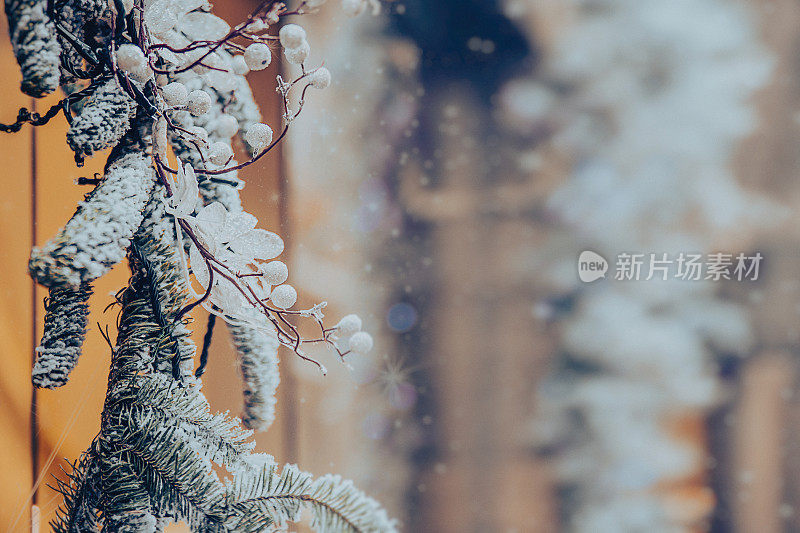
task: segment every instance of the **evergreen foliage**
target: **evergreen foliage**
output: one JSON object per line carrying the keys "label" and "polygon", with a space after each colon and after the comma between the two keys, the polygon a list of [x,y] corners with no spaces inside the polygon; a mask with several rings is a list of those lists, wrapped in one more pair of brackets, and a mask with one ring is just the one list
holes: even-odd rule
{"label": "evergreen foliage", "polygon": [[[22,110],[16,123],[0,126],[1,131],[17,131],[25,124],[42,125],[62,112],[71,125],[66,139],[79,165],[97,151],[112,147],[104,175],[96,185],[56,237],[32,251],[29,268],[33,278],[50,289],[43,337],[32,379],[37,387],[63,386],[76,363],[85,337],[91,283],[127,257],[131,274],[127,286],[115,295],[119,312],[99,435],[53,486],[64,496],[52,529],[57,532],[156,532],[172,521],[186,521],[195,532],[275,531],[298,519],[301,508],[310,509],[316,531],[393,532],[396,526],[373,500],[336,475],[316,478],[292,465],[280,467],[270,456],[253,453],[252,431],[228,413],[213,413],[193,369],[197,350],[190,337],[191,309],[200,304],[230,323],[245,383],[245,425],[264,430],[274,418],[275,390],[278,384],[277,349],[281,343],[309,362],[301,349],[304,340],[286,318],[291,315],[318,321],[324,342],[336,347],[337,329],[322,326],[322,304],[303,312],[267,303],[274,279],[259,269],[284,248],[280,237],[255,227],[256,219],[242,210],[236,170],[269,152],[272,130],[263,123],[244,75],[248,66],[263,68],[269,61],[252,62],[284,15],[304,13],[274,1],[264,2],[245,22],[232,28],[211,13],[208,2],[191,0],[5,0],[14,48],[23,72],[23,92],[39,97],[61,86],[68,96],[42,116]],[[284,132],[303,105],[290,112],[289,95],[293,86],[325,88],[329,72],[303,68],[302,75],[288,83],[277,78],[286,109]],[[258,130],[265,145],[251,151],[252,159],[240,165],[228,157],[232,135]],[[303,61],[309,47],[304,36],[286,55]],[[203,267],[207,278],[204,295],[195,294],[192,283],[202,283]],[[211,212],[225,219],[224,232],[212,224]],[[252,47],[244,64],[239,53],[249,40]],[[170,169],[169,151],[178,157],[177,171]],[[241,293],[224,293],[224,281]],[[295,290],[284,285],[283,295]]]}

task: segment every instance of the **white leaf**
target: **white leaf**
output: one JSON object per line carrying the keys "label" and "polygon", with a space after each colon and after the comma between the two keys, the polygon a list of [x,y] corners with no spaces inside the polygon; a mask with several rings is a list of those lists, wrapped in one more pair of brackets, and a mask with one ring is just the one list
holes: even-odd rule
{"label": "white leaf", "polygon": [[172,194],[169,200],[169,212],[178,218],[185,218],[194,211],[197,202],[199,191],[198,184],[194,170],[189,164],[181,165],[179,160],[178,173],[177,177],[172,182],[173,187]]}
{"label": "white leaf", "polygon": [[221,239],[228,213],[224,206],[218,202],[214,202],[202,208],[198,214],[193,220],[193,226],[200,235],[198,235],[213,254],[217,247]]}
{"label": "white leaf", "polygon": [[256,217],[244,211],[237,213],[229,213],[226,219],[222,237],[225,242],[231,242],[237,239],[251,231],[255,228],[258,222]]}
{"label": "white leaf", "polygon": [[190,245],[189,256],[191,268],[195,278],[205,291],[207,290],[210,279],[210,274],[206,263],[195,244],[193,243]]}
{"label": "white leaf", "polygon": [[193,40],[207,40],[214,41],[222,39],[230,32],[230,26],[222,19],[209,13],[199,12],[192,12],[183,16],[180,21],[178,26],[181,31]]}
{"label": "white leaf", "polygon": [[281,254],[284,248],[283,240],[276,234],[263,229],[258,228],[250,231],[230,243],[231,249],[237,253],[261,260],[267,260],[272,259]]}
{"label": "white leaf", "polygon": [[224,278],[220,278],[215,283],[210,296],[210,301],[216,306],[225,314],[234,317],[241,314],[244,308],[251,307],[239,290],[234,284]]}

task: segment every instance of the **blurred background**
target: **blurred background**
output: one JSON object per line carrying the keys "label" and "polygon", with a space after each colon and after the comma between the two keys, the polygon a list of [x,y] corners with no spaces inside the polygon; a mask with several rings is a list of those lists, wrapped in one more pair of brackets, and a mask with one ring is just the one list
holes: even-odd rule
{"label": "blurred background", "polygon": [[[301,305],[326,300],[331,318],[357,311],[377,338],[372,355],[345,368],[323,353],[329,376],[283,352],[277,422],[258,439],[260,449],[316,473],[339,472],[382,501],[408,532],[800,532],[800,226],[800,3],[789,0],[398,0],[384,3],[381,12],[347,19],[333,6],[305,19],[314,62],[324,62],[334,75],[333,87],[313,94],[280,153],[246,169],[245,208],[287,240],[292,284],[303,289]],[[54,476],[83,450],[98,430],[110,351],[95,325],[69,385],[31,395],[31,353],[39,339],[44,291],[33,286],[25,271],[30,247],[52,236],[88,190],[74,181],[102,169],[103,155],[77,170],[64,140],[65,123],[2,136],[0,164],[6,177],[0,208],[2,369],[0,373],[0,525],[11,531],[27,531],[34,471]],[[676,258],[681,254],[762,256],[758,276],[678,279],[676,262],[666,279],[648,274],[650,256]],[[215,409],[239,412],[242,398],[234,351],[225,330],[218,330],[203,389]],[[0,49],[0,120],[8,123],[29,100],[18,92],[19,76],[4,26]],[[92,302],[92,321],[113,326],[114,315],[102,311],[128,276],[124,264],[98,282]],[[274,68],[249,75],[267,123],[279,124]],[[589,249],[610,262],[606,277],[586,284],[578,278],[578,256]],[[228,21],[238,21],[258,3],[252,0],[227,0],[214,7]],[[623,253],[644,255],[640,279],[616,279]],[[60,501],[44,484],[35,496],[45,524]],[[206,320],[196,313],[198,340]]]}

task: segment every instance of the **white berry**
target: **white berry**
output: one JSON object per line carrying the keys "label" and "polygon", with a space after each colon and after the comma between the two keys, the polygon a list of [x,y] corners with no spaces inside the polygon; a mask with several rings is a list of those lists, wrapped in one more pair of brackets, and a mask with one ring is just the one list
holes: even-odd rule
{"label": "white berry", "polygon": [[307,41],[303,41],[303,42],[299,47],[295,48],[287,48],[284,50],[284,54],[288,62],[292,64],[299,65],[303,63],[308,57],[310,53],[310,46]]}
{"label": "white berry", "polygon": [[248,68],[255,71],[264,69],[271,63],[272,55],[269,46],[264,43],[257,42],[249,45],[245,50],[243,58]]}
{"label": "white berry", "polygon": [[188,91],[185,85],[179,82],[170,82],[162,88],[162,94],[167,104],[171,106],[182,106],[187,104],[188,98]]}
{"label": "white berry", "polygon": [[293,286],[286,284],[274,288],[270,296],[270,299],[275,306],[282,309],[287,309],[293,306],[297,300],[297,293]]}
{"label": "white berry", "polygon": [[273,137],[273,131],[267,124],[259,123],[255,123],[248,126],[243,139],[253,148],[254,152],[258,153],[272,143]]}
{"label": "white berry", "polygon": [[373,340],[370,334],[362,331],[359,331],[350,338],[349,345],[351,351],[358,354],[366,354],[373,348]]}
{"label": "white berry", "polygon": [[360,331],[362,326],[362,320],[357,314],[349,314],[342,318],[336,326],[339,333],[342,337],[348,337]]}
{"label": "white berry", "polygon": [[123,44],[118,48],[116,53],[117,65],[124,71],[130,73],[139,68],[146,63],[146,59],[142,50],[138,46],[131,44]]}
{"label": "white berry", "polygon": [[312,73],[309,77],[309,81],[311,85],[315,88],[320,89],[325,89],[330,85],[331,81],[331,74],[329,70],[324,67],[320,67]]}
{"label": "white berry", "polygon": [[208,157],[211,162],[216,165],[225,165],[233,156],[233,152],[229,144],[224,142],[214,142],[209,148]]}
{"label": "white berry", "polygon": [[288,268],[286,264],[281,261],[271,261],[265,265],[262,269],[264,275],[263,277],[264,281],[270,285],[279,285],[285,282],[288,278]]}
{"label": "white berry", "polygon": [[151,79],[153,75],[153,72],[146,61],[140,65],[129,72],[130,77],[135,80],[141,83],[145,83]]}
{"label": "white berry", "polygon": [[300,47],[306,41],[306,31],[300,26],[296,24],[287,24],[280,29],[279,34],[280,43],[284,48],[293,49]]}
{"label": "white berry", "polygon": [[211,98],[209,94],[201,90],[196,90],[188,93],[187,107],[191,114],[195,116],[200,116],[208,112],[211,106]]}

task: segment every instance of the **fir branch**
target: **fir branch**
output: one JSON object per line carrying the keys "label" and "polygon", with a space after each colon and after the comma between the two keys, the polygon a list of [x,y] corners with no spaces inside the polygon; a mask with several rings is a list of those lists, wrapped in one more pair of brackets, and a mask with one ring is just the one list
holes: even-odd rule
{"label": "fir branch", "polygon": [[62,469],[67,481],[55,478],[56,486],[52,487],[63,496],[63,500],[57,511],[54,520],[50,523],[54,533],[89,533],[101,531],[102,523],[99,513],[100,489],[98,485],[100,478],[100,469],[97,457],[97,452],[94,441],[92,446],[84,453],[76,463],[71,463],[69,471]]}
{"label": "fir branch", "polygon": [[312,528],[321,533],[372,533],[396,531],[396,524],[388,518],[385,512],[376,501],[368,497],[349,481],[337,476],[327,475],[315,480],[310,473],[301,471],[294,465],[285,465],[278,476],[275,463],[268,463],[262,466],[245,469],[236,473],[233,483],[228,484],[229,506],[229,523],[238,531],[261,531],[269,527],[285,528],[288,522],[297,521],[302,506],[310,508],[313,513]]}
{"label": "fir branch", "polygon": [[151,513],[151,498],[141,479],[140,473],[135,470],[130,460],[130,453],[120,446],[119,440],[125,429],[121,427],[114,432],[109,431],[107,435],[101,434],[98,440],[100,463],[100,483],[102,498],[101,502],[103,515],[105,519],[103,531],[114,531],[112,523],[123,521],[125,516],[131,514]]}
{"label": "fir branch", "polygon": [[[77,78],[91,80],[42,116],[21,112],[16,123],[0,126],[0,130],[18,130],[23,123],[42,124],[63,110],[71,127],[66,137],[78,160],[112,146],[104,177],[54,239],[32,251],[29,269],[33,278],[51,289],[46,328],[34,381],[41,386],[61,385],[77,359],[85,332],[88,285],[128,255],[131,273],[127,288],[117,293],[120,312],[99,436],[57,486],[65,501],[53,526],[56,531],[156,532],[170,520],[185,520],[196,531],[252,531],[284,526],[304,505],[313,509],[319,531],[394,531],[394,527],[377,504],[335,475],[315,480],[290,465],[278,476],[273,460],[252,454],[251,432],[226,413],[213,414],[191,370],[196,349],[189,336],[186,317],[188,291],[172,218],[165,211],[165,185],[156,185],[149,155],[166,157],[167,131],[177,155],[197,168],[204,202],[221,201],[230,212],[242,214],[236,170],[262,157],[282,139],[287,127],[271,144],[272,130],[263,123],[246,80],[210,62],[236,63],[235,73],[266,66],[270,53],[265,41],[282,39],[257,33],[280,22],[280,16],[298,14],[277,1],[264,2],[249,18],[221,39],[213,35],[222,21],[193,4],[185,12],[183,3],[131,3],[101,0],[6,0],[15,52],[23,70],[23,89],[37,96],[53,90],[61,75],[65,85]],[[281,325],[273,318],[276,333],[240,325],[232,328],[247,388],[245,393],[247,425],[265,427],[274,416],[274,392],[278,382],[277,349]],[[297,115],[288,109],[288,90],[301,82],[322,89],[331,81],[325,68],[312,81],[304,66],[302,75],[288,85],[278,78],[287,121]],[[259,153],[241,165],[233,161],[229,138],[253,125],[247,139]],[[172,31],[201,40],[181,48],[153,41]],[[252,41],[255,47],[236,59],[227,52],[246,49],[230,40],[235,37]],[[332,331],[322,327],[320,307],[309,311],[285,312],[312,316],[319,322],[324,342]],[[212,462],[234,471],[234,479],[223,484],[215,473]],[[174,58],[197,50],[203,55],[168,67],[168,50]],[[288,56],[301,65],[309,50],[306,44]],[[168,72],[171,92],[152,73]],[[296,334],[296,352],[301,340],[295,328],[280,314],[281,321]],[[173,14],[182,24],[161,27]],[[193,236],[191,228],[178,219],[187,235]]]}
{"label": "fir branch", "polygon": [[[118,319],[119,323],[117,342],[112,354],[111,369],[109,380],[109,393],[113,392],[112,384],[124,380],[129,380],[141,373],[158,366],[158,352],[165,347],[173,347],[174,354],[174,342],[168,346],[162,328],[154,319],[148,299],[142,294],[137,292],[129,286],[121,296],[123,308]],[[107,403],[114,398],[108,397]]]}
{"label": "fir branch", "polygon": [[191,527],[204,527],[204,531],[222,530],[223,508],[225,489],[212,469],[210,461],[197,452],[197,447],[183,432],[179,426],[169,425],[165,419],[154,412],[134,408],[122,414],[129,416],[130,420],[121,440],[128,447],[129,453],[147,491],[152,494],[158,516],[165,516],[177,520],[186,520]]}
{"label": "fir branch", "polygon": [[248,453],[255,447],[255,442],[250,440],[253,431],[242,429],[238,419],[229,417],[226,413],[212,413],[209,404],[197,385],[183,386],[162,374],[138,376],[133,382],[123,382],[120,390],[114,391],[113,395],[117,401],[125,401],[145,408],[161,416],[171,424],[176,424],[195,441],[201,444],[199,453],[208,459],[220,465],[237,465],[242,459],[243,455]]}
{"label": "fir branch", "polygon": [[143,222],[133,239],[133,243],[136,255],[141,259],[140,266],[144,269],[142,290],[153,313],[149,320],[154,320],[162,330],[160,339],[153,343],[153,360],[158,370],[175,374],[176,368],[182,378],[189,378],[192,374],[191,365],[196,352],[196,347],[190,337],[190,333],[183,321],[176,321],[177,316],[186,303],[188,294],[184,278],[181,274],[180,260],[176,252],[175,237],[175,229],[164,209],[164,200],[165,192],[163,186],[157,184],[146,206]]}
{"label": "fir branch", "polygon": [[[210,467],[210,458],[232,461],[247,448],[244,435],[223,415],[211,416],[209,407],[197,388],[183,388],[169,380],[170,369],[160,366],[160,354],[166,354],[169,360],[179,357],[190,347],[189,362],[194,351],[184,325],[174,319],[185,298],[185,288],[179,275],[171,233],[163,212],[163,190],[157,189],[146,206],[143,222],[135,236],[131,264],[132,276],[128,287],[120,296],[122,304],[117,345],[112,356],[112,368],[101,433],[123,463],[135,473],[152,505],[152,514],[159,518],[186,519],[195,527],[215,529],[220,520],[213,508],[223,500],[224,489]],[[104,510],[108,516],[126,516],[115,508],[115,503],[112,499]],[[155,367],[162,374],[142,375]]]}

